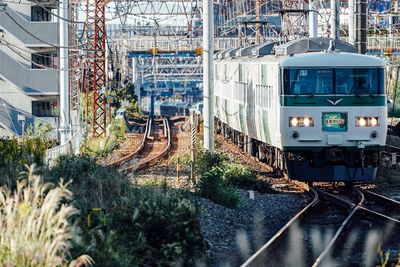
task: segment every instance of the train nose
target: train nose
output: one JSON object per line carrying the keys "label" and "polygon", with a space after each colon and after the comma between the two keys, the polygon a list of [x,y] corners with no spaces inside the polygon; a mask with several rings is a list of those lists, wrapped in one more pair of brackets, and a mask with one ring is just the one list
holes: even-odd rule
{"label": "train nose", "polygon": [[343,136],[338,134],[328,134],[327,137],[327,144],[330,145],[342,145],[343,141]]}

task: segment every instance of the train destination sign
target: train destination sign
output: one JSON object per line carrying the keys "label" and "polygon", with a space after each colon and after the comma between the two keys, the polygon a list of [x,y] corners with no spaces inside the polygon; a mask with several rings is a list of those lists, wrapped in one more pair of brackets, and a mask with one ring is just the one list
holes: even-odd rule
{"label": "train destination sign", "polygon": [[347,131],[347,113],[341,112],[323,112],[322,115],[322,130],[325,131],[337,132],[340,131]]}

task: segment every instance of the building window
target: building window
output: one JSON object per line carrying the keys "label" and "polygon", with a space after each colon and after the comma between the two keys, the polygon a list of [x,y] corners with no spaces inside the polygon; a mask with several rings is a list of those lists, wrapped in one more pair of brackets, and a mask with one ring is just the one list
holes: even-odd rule
{"label": "building window", "polygon": [[41,69],[45,67],[52,68],[57,68],[56,55],[52,54],[32,54],[32,61],[35,63],[32,63],[32,68],[35,69]]}
{"label": "building window", "polygon": [[39,6],[32,6],[31,9],[31,21],[51,21],[51,13],[43,8]]}
{"label": "building window", "polygon": [[41,117],[52,117],[57,116],[57,102],[55,101],[48,100],[46,101],[32,101],[32,113],[34,116]]}

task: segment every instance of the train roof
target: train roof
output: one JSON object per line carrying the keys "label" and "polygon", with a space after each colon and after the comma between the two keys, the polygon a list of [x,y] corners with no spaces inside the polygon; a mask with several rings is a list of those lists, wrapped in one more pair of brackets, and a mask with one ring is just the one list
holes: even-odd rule
{"label": "train roof", "polygon": [[331,38],[318,37],[316,38],[308,38],[298,39],[284,43],[280,42],[273,42],[265,43],[258,45],[252,45],[245,47],[238,48],[234,48],[221,52],[217,53],[214,57],[216,59],[223,59],[235,57],[249,57],[256,56],[256,57],[272,55],[280,56],[284,56],[296,54],[316,52],[321,52],[329,50],[334,51],[339,50],[337,51],[352,53],[356,53],[356,48],[352,45],[346,42],[339,40],[335,40]]}
{"label": "train roof", "polygon": [[364,55],[360,54],[340,52],[316,52],[314,53],[298,54],[286,57],[280,60],[280,65],[283,67],[303,67],[307,66],[330,67],[361,67],[359,66],[368,67],[385,67],[385,62],[381,59],[377,57]]}

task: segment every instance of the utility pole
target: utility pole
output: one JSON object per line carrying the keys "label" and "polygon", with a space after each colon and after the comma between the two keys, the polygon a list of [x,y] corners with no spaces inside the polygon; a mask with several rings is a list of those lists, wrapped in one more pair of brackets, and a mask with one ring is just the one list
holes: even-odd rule
{"label": "utility pole", "polygon": [[349,43],[354,45],[355,43],[355,35],[354,37],[355,31],[355,17],[354,17],[355,15],[354,10],[355,12],[354,1],[356,0],[349,0],[348,4],[349,12],[348,16],[349,20],[348,27],[348,41]]}
{"label": "utility pole", "polygon": [[60,46],[59,50],[60,68],[60,113],[61,121],[59,130],[61,137],[61,144],[65,144],[69,140],[71,136],[70,117],[70,110],[69,81],[69,72],[68,68],[69,64],[68,48],[69,44],[68,36],[69,36],[68,24],[68,20],[69,0],[63,0],[59,5],[59,35],[60,37],[59,42]]}
{"label": "utility pole", "polygon": [[317,8],[318,4],[318,0],[311,0],[309,4],[309,11],[310,9],[309,16],[309,34],[310,38],[313,38],[318,37],[318,10]]}
{"label": "utility pole", "polygon": [[356,24],[355,45],[357,49],[357,52],[361,54],[365,54],[367,51],[367,34],[366,30],[367,26],[367,0],[356,0],[356,13],[355,11]]}
{"label": "utility pole", "polygon": [[256,0],[256,5],[255,9],[256,13],[256,25],[255,23],[256,31],[256,44],[260,44],[261,42],[261,25],[260,21],[261,5],[261,0]]}
{"label": "utility pole", "polygon": [[331,37],[336,40],[338,40],[340,37],[339,27],[340,27],[339,19],[338,14],[338,2],[335,0],[331,0],[331,19],[330,17],[331,23],[330,21],[331,27]]}
{"label": "utility pole", "polygon": [[213,44],[214,40],[213,5],[213,0],[203,0],[203,65],[204,69],[203,74],[203,82],[204,90],[203,88],[204,110],[204,148],[207,150],[214,150],[214,82],[213,63],[214,51]]}

